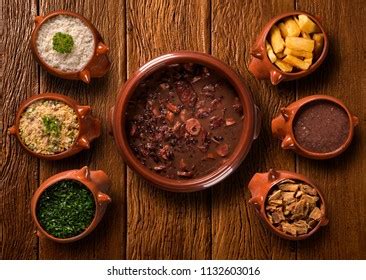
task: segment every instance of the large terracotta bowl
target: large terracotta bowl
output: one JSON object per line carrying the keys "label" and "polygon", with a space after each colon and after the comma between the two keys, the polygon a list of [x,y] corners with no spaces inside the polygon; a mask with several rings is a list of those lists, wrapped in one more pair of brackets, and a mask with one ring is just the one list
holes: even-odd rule
{"label": "large terracotta bowl", "polygon": [[[47,71],[52,74],[61,78],[75,80],[81,80],[86,83],[90,82],[92,77],[100,77],[104,76],[110,67],[110,62],[107,56],[109,49],[103,41],[102,37],[98,31],[90,21],[81,15],[70,11],[59,10],[50,13],[44,16],[35,16],[35,27],[32,33],[30,46],[33,53],[36,59],[41,66]],[[40,55],[36,46],[36,42],[39,30],[42,25],[49,19],[59,15],[64,15],[78,18],[92,31],[94,38],[95,44],[94,49],[94,53],[92,57],[82,70],[74,72],[70,72],[62,71],[51,66],[44,61]]]}
{"label": "large terracotta bowl", "polygon": [[[352,114],[342,101],[334,97],[325,95],[313,95],[301,99],[292,103],[285,108],[281,108],[280,113],[277,117],[272,120],[272,134],[281,140],[281,148],[288,150],[292,150],[305,157],[316,159],[327,159],[335,157],[344,152],[350,145],[354,135],[354,127],[357,126],[359,121],[357,117]],[[305,149],[298,142],[294,134],[293,123],[301,109],[313,102],[321,101],[322,100],[331,102],[339,106],[347,113],[349,121],[349,128],[348,135],[344,143],[336,150],[329,152],[316,152]]]}
{"label": "large terracotta bowl", "polygon": [[[43,159],[50,160],[60,160],[71,156],[83,150],[90,148],[90,144],[92,141],[100,136],[101,126],[99,119],[94,118],[91,114],[91,106],[86,106],[78,105],[76,101],[69,97],[60,94],[52,93],[42,93],[44,94],[35,95],[24,101],[20,106],[17,112],[14,125],[9,130],[9,134],[16,136],[23,149],[33,156]],[[21,115],[27,107],[34,102],[40,100],[55,100],[63,102],[72,108],[78,117],[79,127],[79,133],[73,145],[68,149],[60,153],[52,154],[42,154],[34,152],[25,145],[20,135],[19,128]]]}
{"label": "large terracotta bowl", "polygon": [[[269,79],[273,85],[276,85],[283,81],[288,81],[298,79],[306,76],[310,74],[316,70],[322,63],[327,55],[329,47],[329,42],[325,31],[318,18],[306,12],[302,11],[295,11],[291,12],[283,13],[273,18],[266,24],[261,32],[257,38],[257,40],[252,49],[250,53],[251,55],[251,59],[249,63],[249,71],[258,79]],[[316,62],[311,65],[309,69],[302,71],[291,73],[287,73],[282,71],[274,64],[270,61],[267,55],[265,43],[266,39],[271,28],[279,21],[283,19],[292,16],[299,15],[301,14],[307,15],[319,28],[324,35],[324,44],[322,52],[316,61]]]}
{"label": "large terracotta bowl", "polygon": [[[119,151],[129,166],[147,180],[157,186],[165,190],[176,192],[191,192],[205,189],[221,181],[232,173],[240,164],[244,159],[248,152],[254,139],[257,139],[260,129],[260,113],[258,108],[253,101],[252,96],[241,79],[229,66],[210,55],[198,52],[184,51],[179,51],[163,55],[154,59],[146,64],[136,71],[132,77],[120,88],[115,106],[112,108],[110,118],[112,132]],[[232,85],[241,101],[245,117],[243,120],[243,125],[244,129],[242,130],[240,140],[233,152],[231,156],[228,157],[227,161],[213,172],[205,176],[198,178],[183,180],[174,180],[163,177],[155,173],[144,166],[140,162],[135,156],[129,145],[125,129],[126,123],[126,119],[125,115],[128,102],[138,86],[146,77],[170,64],[179,64],[182,63],[195,63],[203,65],[213,70],[226,79]]]}
{"label": "large terracotta bowl", "polygon": [[[70,243],[82,239],[93,231],[102,218],[106,210],[107,206],[111,201],[111,198],[105,193],[109,190],[111,183],[107,175],[102,170],[90,171],[88,167],[86,166],[78,170],[71,170],[56,174],[44,181],[34,194],[31,200],[31,212],[32,218],[37,227],[37,235],[42,238],[43,237],[59,243]],[[92,193],[95,203],[95,214],[93,219],[89,226],[81,233],[79,235],[68,238],[58,238],[53,236],[43,229],[37,218],[37,207],[38,201],[44,191],[58,182],[64,180],[72,180],[80,182],[83,185]]]}
{"label": "large terracotta bowl", "polygon": [[[271,231],[282,238],[290,240],[303,240],[308,238],[320,229],[320,227],[327,225],[329,221],[326,216],[326,206],[323,194],[311,180],[303,175],[296,173],[288,171],[277,171],[272,169],[267,172],[263,173],[257,173],[253,176],[248,185],[252,197],[248,202],[255,207],[256,212],[261,219]],[[270,192],[272,188],[285,179],[292,179],[298,181],[304,182],[314,188],[317,192],[320,198],[321,204],[321,209],[323,214],[319,222],[312,230],[305,234],[294,236],[285,233],[281,231],[272,225],[268,219],[266,215],[265,204],[267,197]]]}

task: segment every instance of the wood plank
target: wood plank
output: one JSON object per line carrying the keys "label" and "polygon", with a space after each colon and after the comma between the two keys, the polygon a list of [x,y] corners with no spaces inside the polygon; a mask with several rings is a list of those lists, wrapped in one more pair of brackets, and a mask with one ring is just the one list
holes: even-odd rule
{"label": "wood plank", "polygon": [[356,130],[355,138],[349,149],[342,155],[334,159],[323,161],[307,160],[299,156],[298,171],[314,179],[318,184],[320,189],[324,192],[328,207],[330,224],[312,239],[301,243],[298,250],[298,258],[303,259],[366,259],[366,180],[364,175],[366,167],[366,151],[365,147],[366,127],[366,105],[365,101],[366,89],[366,81],[364,73],[364,59],[366,40],[364,34],[366,30],[363,10],[365,1],[323,1],[297,0],[297,9],[304,10],[319,16],[330,38],[330,51],[326,60],[319,70],[308,78],[298,81],[298,94],[300,98],[309,95],[317,93],[334,96],[344,101],[350,110],[359,117],[360,123]]}
{"label": "wood plank", "polygon": [[106,43],[110,48],[109,57],[112,62],[112,67],[107,76],[100,79],[92,80],[91,84],[87,85],[80,82],[63,80],[52,76],[42,70],[41,81],[41,92],[58,92],[69,96],[84,104],[91,104],[94,114],[102,119],[103,128],[101,137],[93,143],[89,151],[85,151],[71,158],[57,162],[41,162],[41,180],[44,180],[55,173],[88,165],[93,169],[102,169],[107,173],[112,181],[112,187],[110,191],[113,202],[108,208],[105,216],[101,223],[91,235],[80,241],[73,244],[65,245],[56,244],[42,239],[40,245],[40,258],[45,259],[116,259],[125,258],[126,228],[126,189],[125,185],[126,177],[126,168],[115,148],[113,138],[108,135],[106,127],[106,114],[114,103],[119,85],[124,81],[126,75],[125,68],[126,63],[125,52],[125,1],[67,1],[67,2],[52,0],[40,2],[41,15],[60,8],[80,13],[91,20],[100,32]]}
{"label": "wood plank", "polygon": [[271,85],[269,81],[258,81],[248,72],[247,67],[250,57],[249,52],[259,33],[267,21],[278,14],[293,9],[294,1],[226,1],[212,0],[212,54],[229,64],[241,75],[252,94],[262,113],[262,129],[259,138],[254,142],[251,150],[244,162],[237,171],[221,184],[213,188],[212,209],[213,259],[292,259],[296,257],[296,243],[282,240],[267,230],[261,223],[252,208],[247,203],[250,198],[250,194],[247,185],[252,176],[257,172],[264,172],[271,168],[294,170],[295,166],[295,158],[293,154],[282,151],[279,142],[271,136],[270,120],[277,115],[280,108],[295,100],[295,83],[284,83],[275,87]]}
{"label": "wood plank", "polygon": [[0,259],[37,259],[37,239],[34,233],[35,228],[31,219],[30,210],[30,203],[31,197],[38,184],[38,161],[26,154],[14,137],[10,137],[7,133],[8,128],[13,124],[18,107],[22,101],[38,91],[38,72],[29,47],[30,36],[32,28],[32,19],[35,15],[37,7],[35,1],[12,1],[1,1],[0,30],[1,37],[0,50],[0,72],[1,88],[0,101],[1,107],[0,111],[1,121],[0,125],[1,135],[0,141],[1,149],[0,164],[1,168],[0,185],[0,198],[1,204],[0,221],[1,225],[0,234],[0,244],[1,250]]}
{"label": "wood plank", "polygon": [[[128,175],[128,232],[127,255],[128,259],[207,259],[211,257],[210,206],[210,191],[188,194],[175,194],[158,190],[129,170]],[[128,70],[129,76],[140,66],[155,57],[166,52],[182,49],[205,51],[209,51],[209,35],[208,24],[209,8],[208,1],[158,1],[129,1],[127,10],[128,22]]]}

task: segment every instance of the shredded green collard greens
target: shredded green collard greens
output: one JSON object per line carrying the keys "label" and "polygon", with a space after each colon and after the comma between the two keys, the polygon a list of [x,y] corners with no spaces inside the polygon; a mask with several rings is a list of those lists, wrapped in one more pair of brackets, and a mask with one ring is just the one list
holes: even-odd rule
{"label": "shredded green collard greens", "polygon": [[93,195],[87,188],[77,181],[69,180],[65,180],[57,183],[50,187],[41,194],[37,207],[37,217],[43,229],[50,234],[58,238],[69,238],[80,234],[88,227],[94,218],[95,210],[95,203]]}

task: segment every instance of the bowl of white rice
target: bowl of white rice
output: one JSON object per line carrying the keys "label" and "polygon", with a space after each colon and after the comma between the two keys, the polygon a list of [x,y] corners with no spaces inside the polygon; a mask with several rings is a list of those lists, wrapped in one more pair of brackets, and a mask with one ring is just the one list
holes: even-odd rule
{"label": "bowl of white rice", "polygon": [[36,24],[31,37],[31,48],[36,59],[45,70],[54,75],[66,79],[81,80],[88,84],[92,77],[103,77],[110,68],[110,63],[106,54],[110,50],[103,41],[100,34],[90,21],[79,14],[68,11],[59,10],[50,13],[45,16],[38,16],[34,19]]}
{"label": "bowl of white rice", "polygon": [[10,134],[16,136],[23,148],[32,155],[43,159],[56,160],[65,158],[73,155],[85,149],[89,149],[90,143],[100,135],[100,121],[91,115],[91,107],[78,105],[76,101],[66,96],[54,93],[43,93],[32,97],[24,101],[21,105],[16,115],[15,123],[9,130]]}

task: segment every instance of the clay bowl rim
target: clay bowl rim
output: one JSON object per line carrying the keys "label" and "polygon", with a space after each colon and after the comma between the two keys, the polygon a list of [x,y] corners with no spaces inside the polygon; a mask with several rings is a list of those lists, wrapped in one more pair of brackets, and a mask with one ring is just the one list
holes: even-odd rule
{"label": "clay bowl rim", "polygon": [[[261,40],[261,45],[264,46],[264,53],[263,58],[266,62],[266,63],[271,65],[273,70],[275,70],[280,74],[284,76],[288,76],[290,78],[295,79],[303,77],[308,75],[315,71],[323,62],[328,54],[329,48],[329,42],[328,37],[325,30],[320,22],[317,17],[304,11],[295,11],[283,13],[269,20],[265,26],[263,33],[263,37]],[[315,63],[311,63],[313,64],[307,70],[303,70],[296,72],[284,72],[273,63],[269,60],[267,53],[266,54],[265,41],[267,40],[268,34],[273,25],[274,25],[281,20],[288,17],[296,15],[300,15],[303,14],[307,16],[314,21],[321,31],[324,36],[324,44],[323,49],[321,54],[318,58]]]}
{"label": "clay bowl rim", "polygon": [[[38,16],[42,18],[38,23],[36,23],[35,27],[32,32],[31,37],[31,42],[30,46],[38,62],[49,72],[58,76],[63,77],[73,75],[77,75],[86,69],[89,69],[89,67],[93,61],[93,59],[97,56],[97,52],[98,44],[101,39],[98,31],[95,26],[91,22],[91,21],[86,18],[82,15],[77,13],[65,10],[57,10],[47,14],[43,16]],[[36,40],[37,42],[38,33],[41,26],[50,19],[60,15],[64,15],[78,18],[90,29],[93,35],[94,39],[94,49],[93,54],[83,68],[77,71],[61,71],[45,62],[38,51],[37,45]]]}
{"label": "clay bowl rim", "polygon": [[[289,171],[283,170],[275,170],[280,174],[281,174],[283,178],[278,178],[273,181],[268,183],[269,185],[266,191],[263,196],[263,202],[261,206],[260,213],[264,219],[266,224],[270,227],[272,231],[281,237],[289,240],[296,241],[307,239],[319,230],[321,226],[324,226],[328,224],[327,212],[327,208],[323,193],[320,190],[312,180],[305,176],[301,174]],[[266,212],[265,208],[268,195],[272,188],[273,188],[281,182],[287,179],[291,179],[309,184],[311,186],[316,190],[319,196],[321,201],[321,205],[323,206],[323,216],[320,221],[318,221],[317,225],[308,233],[297,236],[293,236],[279,230],[272,225],[266,216]]]}
{"label": "clay bowl rim", "polygon": [[[354,117],[350,111],[342,101],[332,96],[324,95],[312,95],[301,99],[296,102],[300,102],[292,109],[293,113],[289,120],[289,130],[290,136],[294,142],[294,144],[296,147],[302,154],[314,159],[328,159],[336,157],[342,153],[348,148],[352,141],[354,134],[354,125],[355,127]],[[293,123],[299,113],[301,113],[301,110],[310,104],[318,101],[326,101],[335,104],[344,110],[347,114],[349,122],[349,130],[348,135],[344,143],[337,149],[333,151],[323,153],[319,152],[315,152],[307,150],[300,145],[296,139],[294,132]]]}
{"label": "clay bowl rim", "polygon": [[[16,114],[15,122],[11,129],[14,128],[15,130],[13,134],[16,136],[22,147],[24,149],[31,155],[41,159],[52,160],[57,160],[66,158],[84,149],[84,148],[77,145],[79,140],[85,134],[82,130],[83,126],[83,119],[78,109],[78,108],[82,107],[92,109],[87,105],[80,105],[73,99],[67,96],[56,93],[41,93],[43,94],[34,95],[27,99],[22,102],[19,107]],[[71,146],[66,150],[60,153],[52,154],[48,155],[34,152],[26,146],[21,137],[19,132],[20,120],[22,114],[31,104],[42,99],[47,100],[55,100],[60,101],[64,103],[73,109],[78,119],[79,129],[78,134],[72,146]]]}
{"label": "clay bowl rim", "polygon": [[[231,174],[242,162],[249,151],[254,140],[257,128],[258,115],[257,108],[254,102],[251,94],[238,74],[229,66],[225,63],[214,57],[205,53],[190,51],[174,51],[176,52],[166,53],[151,60],[138,69],[134,74],[119,90],[119,92],[114,110],[112,125],[114,137],[117,143],[117,146],[122,156],[129,166],[144,178],[158,187],[165,190],[175,192],[192,192],[206,189],[218,183]],[[130,148],[126,135],[125,120],[125,114],[128,101],[135,92],[136,88],[146,77],[168,65],[175,64],[188,63],[190,62],[200,64],[206,66],[225,78],[233,87],[241,101],[246,117],[243,124],[244,128],[241,133],[241,139],[228,159],[226,163],[220,165],[218,169],[204,176],[193,179],[181,180],[169,179],[153,172],[141,164]]]}
{"label": "clay bowl rim", "polygon": [[[31,214],[32,218],[36,225],[38,230],[47,238],[53,241],[60,243],[69,243],[77,241],[85,237],[92,232],[98,223],[97,221],[98,217],[102,214],[100,206],[97,199],[98,191],[95,187],[95,183],[86,181],[79,178],[75,174],[79,169],[70,170],[59,173],[52,176],[47,179],[41,184],[33,195],[31,201]],[[57,183],[61,181],[69,181],[69,180],[78,182],[92,193],[94,199],[95,207],[94,216],[88,227],[84,229],[84,231],[75,236],[70,237],[66,238],[59,238],[54,236],[49,233],[43,228],[38,220],[37,214],[37,210],[38,202],[41,196],[45,190],[51,187]]]}

